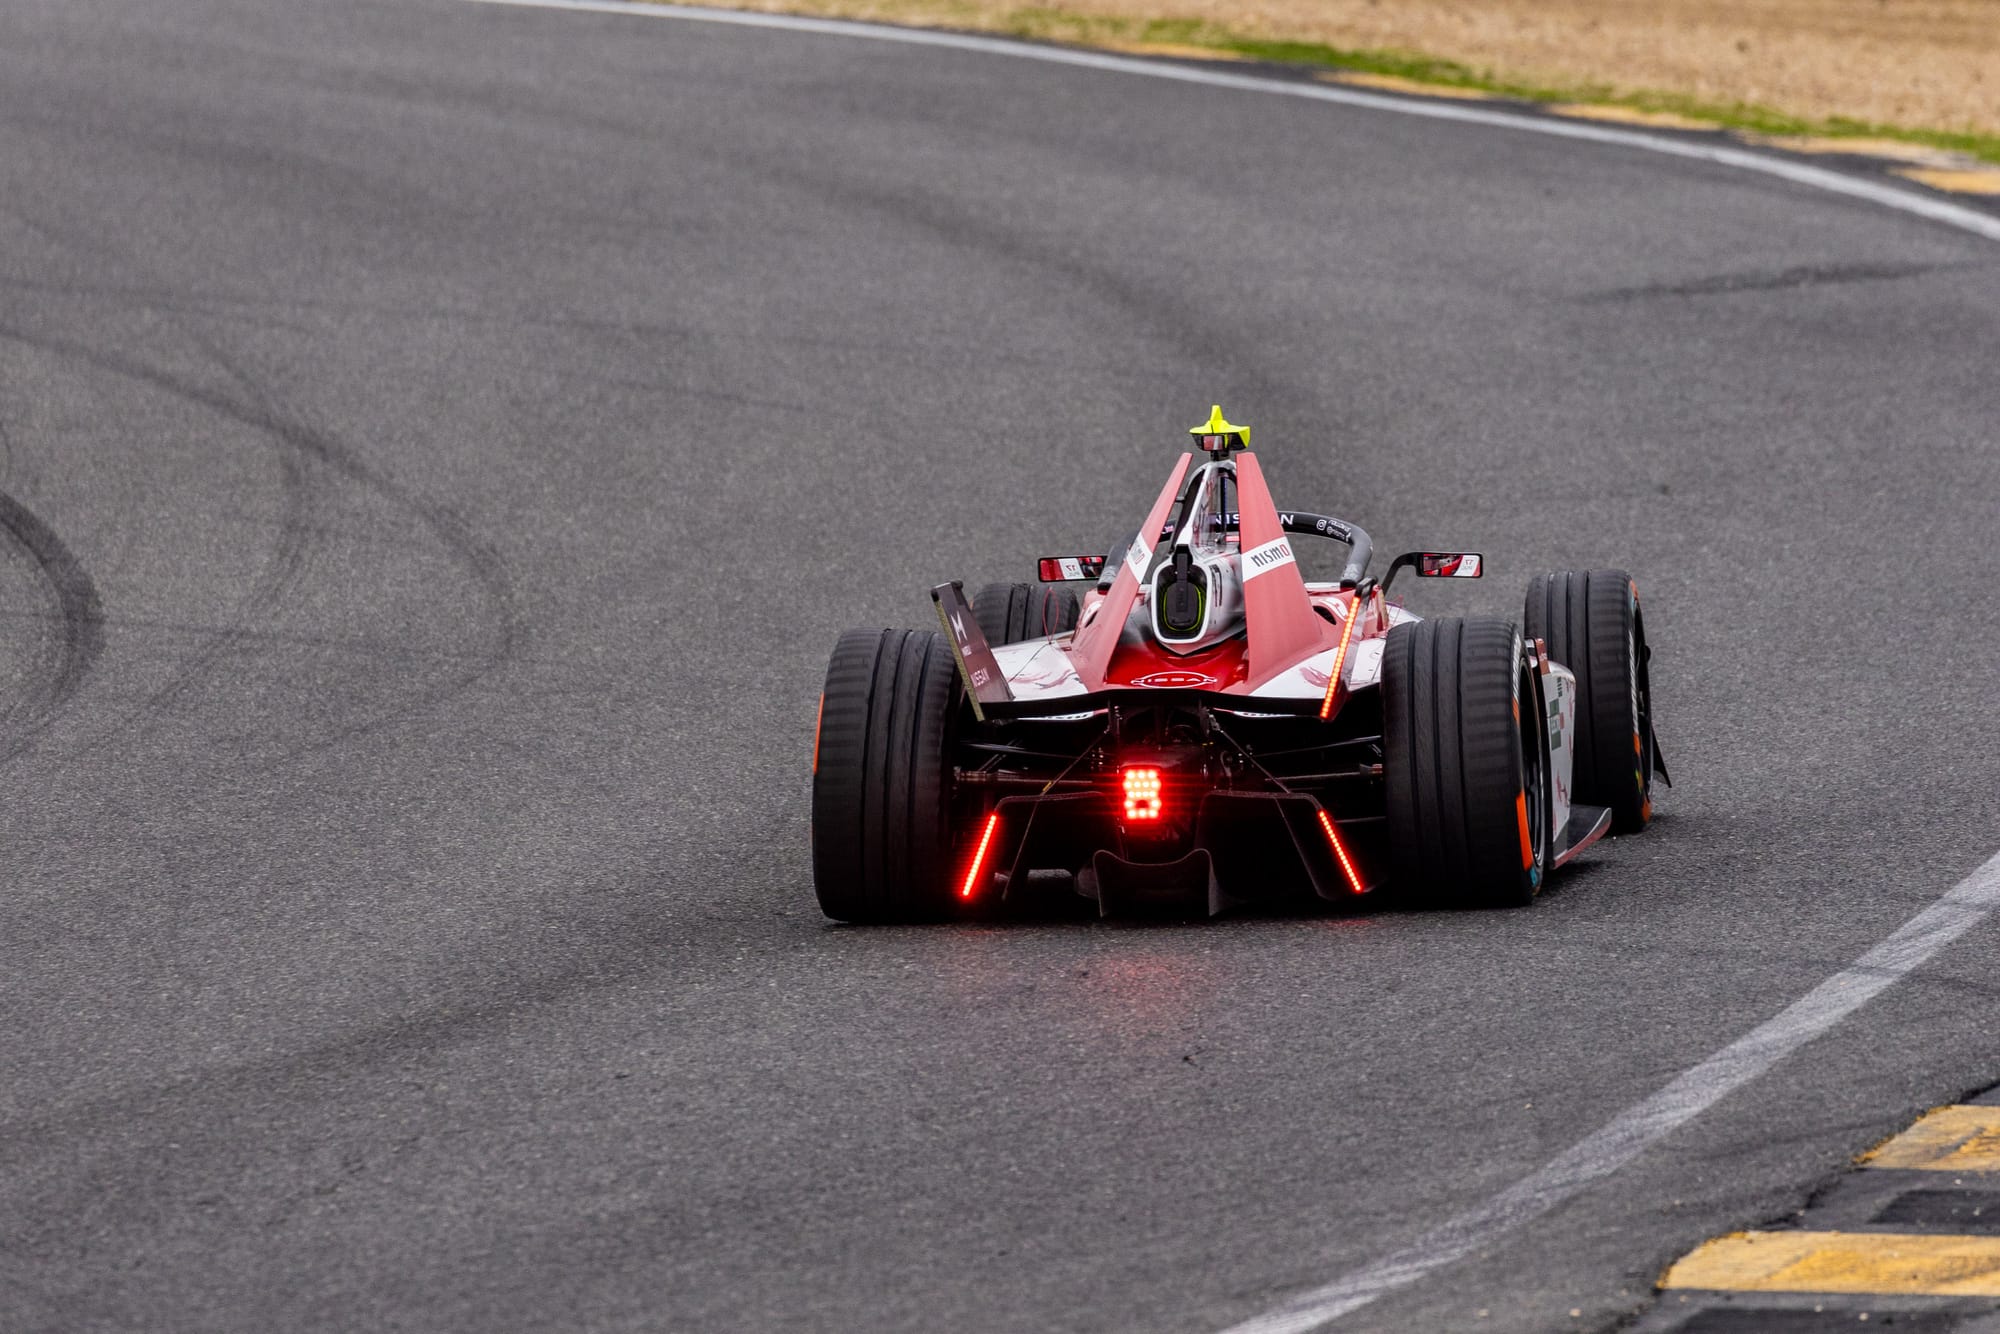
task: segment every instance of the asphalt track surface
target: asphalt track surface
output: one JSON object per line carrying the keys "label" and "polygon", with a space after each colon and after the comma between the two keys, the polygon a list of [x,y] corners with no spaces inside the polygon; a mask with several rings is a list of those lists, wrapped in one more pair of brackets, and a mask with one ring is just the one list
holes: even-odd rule
{"label": "asphalt track surface", "polygon": [[[1851,962],[2000,847],[1999,581],[2000,247],[1925,221],[1701,163],[1369,111],[853,39],[460,4],[31,0],[0,9],[0,657],[8,910],[0,947],[0,1320],[6,1330],[1215,1330],[1378,1257],[1526,1175]],[[1622,563],[1645,594],[1672,789],[1651,832],[1605,845],[1528,912],[874,931],[830,927],[812,904],[805,839],[812,715],[827,648],[848,625],[926,625],[931,582],[1027,576],[1034,555],[1102,545],[1149,500],[1185,430],[1215,401],[1250,424],[1281,499],[1366,522],[1382,551],[1447,542],[1487,552],[1491,578],[1414,608],[1511,612],[1536,569]],[[1342,1320],[1338,1329],[1604,1329],[1635,1308],[1664,1264],[1707,1234],[1769,1218],[1914,1112],[2000,1077],[1991,921],[1785,1062],[1549,1215]]]}

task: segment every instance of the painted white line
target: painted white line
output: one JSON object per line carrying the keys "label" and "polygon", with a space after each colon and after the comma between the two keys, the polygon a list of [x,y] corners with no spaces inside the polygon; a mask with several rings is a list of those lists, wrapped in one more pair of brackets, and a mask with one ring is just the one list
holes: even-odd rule
{"label": "painted white line", "polygon": [[[1622,1168],[1643,1151],[1820,1036],[2000,908],[2000,855],[1994,857],[1882,942],[1764,1024],[1717,1052],[1520,1182],[1361,1271],[1301,1294],[1223,1334],[1305,1334],[1474,1253]],[[1723,145],[1446,103],[1408,100],[1313,84],[1304,84],[1001,39],[780,15],[604,0],[478,0],[482,3],[601,12],[768,28],[991,54],[1234,90],[1298,98],[1644,150],[1744,170],[1879,205],[2000,242],[2000,217],[1854,176]]]}
{"label": "painted white line", "polygon": [[1821,1035],[2000,908],[2000,855],[1996,855],[1883,941],[1770,1020],[1714,1054],[1532,1174],[1487,1201],[1451,1219],[1396,1252],[1341,1279],[1299,1295],[1268,1312],[1230,1328],[1223,1334],[1304,1334],[1484,1248],[1624,1166],[1644,1150]]}
{"label": "painted white line", "polygon": [[1918,216],[2000,242],[2000,217],[1945,200],[1809,164],[1722,144],[1675,139],[1597,124],[1520,114],[1461,104],[1398,98],[1346,88],[1252,76],[1103,53],[971,35],[794,16],[612,0],[476,0],[480,3],[593,12],[764,28],[989,54],[1240,91],[1297,98],[1637,149],[1749,171]]}

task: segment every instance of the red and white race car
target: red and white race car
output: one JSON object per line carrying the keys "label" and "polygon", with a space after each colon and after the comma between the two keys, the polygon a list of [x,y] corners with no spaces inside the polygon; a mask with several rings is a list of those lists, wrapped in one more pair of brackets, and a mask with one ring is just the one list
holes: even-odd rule
{"label": "red and white race car", "polygon": [[[1226,422],[1218,406],[1178,462],[1127,550],[1115,557],[1045,557],[1039,584],[989,584],[967,603],[957,582],[933,589],[943,631],[852,630],[839,639],[827,671],[814,750],[812,836],[815,889],[825,914],[849,922],[917,921],[1074,904],[1103,913],[1215,914],[1233,906],[1402,902],[1501,907],[1531,902],[1548,874],[1606,833],[1639,831],[1651,817],[1651,778],[1667,776],[1654,735],[1646,637],[1635,582],[1621,570],[1561,571],[1531,581],[1522,624],[1504,618],[1420,619],[1385,598],[1395,577],[1480,578],[1484,560],[1472,552],[1410,552],[1370,577],[1371,540],[1355,523],[1275,506],[1245,428]],[[1345,543],[1349,556],[1338,580],[1307,582],[1290,545],[1300,535]],[[1065,582],[1092,582],[1081,604]]]}

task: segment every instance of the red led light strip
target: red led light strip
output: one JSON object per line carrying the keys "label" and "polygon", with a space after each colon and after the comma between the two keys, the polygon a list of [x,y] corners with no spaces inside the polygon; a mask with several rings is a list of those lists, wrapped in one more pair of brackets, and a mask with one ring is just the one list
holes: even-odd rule
{"label": "red led light strip", "polygon": [[1361,615],[1360,599],[1355,599],[1349,606],[1340,637],[1328,684],[1319,715],[1322,720],[1330,718],[1337,695],[1341,687],[1344,665],[1355,624]]}
{"label": "red led light strip", "polygon": [[1317,817],[1332,850],[1354,893],[1358,895],[1365,891],[1365,886],[1356,867],[1345,848],[1328,813],[1323,808],[1317,812]]}
{"label": "red led light strip", "polygon": [[989,815],[980,838],[969,870],[960,892],[960,898],[968,900],[973,897],[986,856],[1000,820],[997,810]]}

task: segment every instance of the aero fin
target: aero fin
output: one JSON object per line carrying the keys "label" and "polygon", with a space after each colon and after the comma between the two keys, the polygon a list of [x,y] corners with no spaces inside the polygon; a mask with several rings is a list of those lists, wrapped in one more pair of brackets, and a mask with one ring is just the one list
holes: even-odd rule
{"label": "aero fin", "polygon": [[1603,837],[1609,830],[1612,818],[1611,809],[1584,805],[1572,805],[1567,825],[1559,834],[1556,845],[1552,850],[1551,865],[1556,868],[1566,865],[1582,852]]}
{"label": "aero fin", "polygon": [[1315,653],[1333,647],[1335,630],[1316,613],[1255,456],[1246,451],[1236,456],[1234,463],[1238,496],[1240,545],[1243,552],[1243,592],[1248,654],[1249,688],[1253,689]]}
{"label": "aero fin", "polygon": [[1166,525],[1194,456],[1182,454],[1136,537],[1108,592],[1103,596],[1074,635],[1068,651],[1073,668],[1087,690],[1103,689],[1109,665],[1151,567],[1160,533]]}
{"label": "aero fin", "polygon": [[951,645],[975,719],[985,722],[984,705],[1010,703],[1013,696],[979,625],[963,596],[962,586],[955,581],[934,587],[932,594],[946,638]]}

